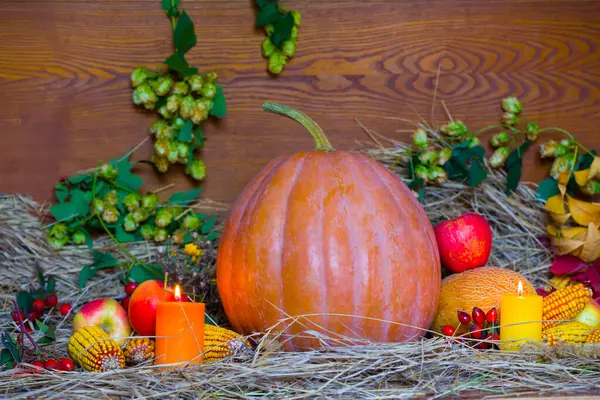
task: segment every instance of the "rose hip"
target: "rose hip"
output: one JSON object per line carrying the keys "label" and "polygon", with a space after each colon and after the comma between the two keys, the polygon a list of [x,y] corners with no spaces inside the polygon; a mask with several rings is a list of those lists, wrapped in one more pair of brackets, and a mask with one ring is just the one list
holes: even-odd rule
{"label": "rose hip", "polygon": [[447,336],[453,336],[455,332],[455,328],[451,326],[447,325],[442,327],[442,333]]}
{"label": "rose hip", "polygon": [[121,303],[123,307],[124,307],[127,312],[129,307],[130,298],[131,297],[127,296],[126,297],[122,299]]}
{"label": "rose hip", "polygon": [[55,307],[57,304],[58,300],[56,295],[54,294],[47,294],[45,298],[45,305],[50,308]]}
{"label": "rose hip", "polygon": [[138,284],[134,282],[131,282],[127,284],[124,289],[125,293],[129,296],[133,293],[136,288],[137,288]]}
{"label": "rose hip", "polygon": [[498,318],[498,313],[496,309],[497,308],[493,308],[489,310],[486,315],[486,319],[488,323],[496,323]]}
{"label": "rose hip", "polygon": [[62,303],[59,309],[61,315],[65,316],[68,315],[72,308],[70,304],[66,303]]}
{"label": "rose hip", "polygon": [[45,368],[48,370],[57,370],[59,366],[59,364],[56,360],[50,359],[48,360],[47,360],[45,364]]}
{"label": "rose hip", "polygon": [[74,367],[74,364],[72,360],[67,358],[62,358],[59,360],[60,364],[60,370],[65,371],[73,371]]}
{"label": "rose hip", "polygon": [[467,313],[462,311],[458,311],[457,313],[459,322],[464,325],[468,325],[471,321],[471,316]]}
{"label": "rose hip", "polygon": [[472,325],[470,334],[473,339],[482,339],[483,337],[483,328],[481,324],[476,324]]}
{"label": "rose hip", "polygon": [[45,363],[39,360],[37,360],[32,363],[32,364],[35,368],[34,369],[35,373],[41,373],[43,369],[45,369]]}
{"label": "rose hip", "polygon": [[32,305],[31,308],[32,310],[37,312],[41,312],[44,310],[45,304],[43,300],[35,300]]}
{"label": "rose hip", "polygon": [[472,317],[474,322],[481,325],[485,322],[486,318],[484,311],[477,307],[474,307],[472,311]]}

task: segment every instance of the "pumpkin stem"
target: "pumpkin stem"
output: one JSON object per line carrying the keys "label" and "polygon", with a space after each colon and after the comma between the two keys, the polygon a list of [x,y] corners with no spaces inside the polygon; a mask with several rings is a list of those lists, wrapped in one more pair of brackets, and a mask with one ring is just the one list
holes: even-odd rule
{"label": "pumpkin stem", "polygon": [[315,149],[323,151],[333,151],[335,150],[329,141],[321,127],[304,113],[288,106],[280,104],[266,102],[263,105],[263,110],[269,112],[289,117],[302,125],[312,136],[315,142]]}

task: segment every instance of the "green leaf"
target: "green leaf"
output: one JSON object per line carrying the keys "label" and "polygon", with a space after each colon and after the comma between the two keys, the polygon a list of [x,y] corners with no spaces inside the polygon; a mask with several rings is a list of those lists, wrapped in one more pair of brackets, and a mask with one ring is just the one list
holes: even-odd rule
{"label": "green leaf", "polygon": [[37,343],[41,345],[44,345],[53,343],[56,339],[56,333],[55,335],[56,328],[55,326],[51,326],[44,332],[45,334],[42,338],[38,339]]}
{"label": "green leaf", "polygon": [[482,146],[468,147],[468,143],[461,143],[453,148],[451,159],[443,167],[451,180],[460,181],[465,180],[470,187],[477,187],[487,176],[487,171],[483,161],[485,154],[485,150]]}
{"label": "green leaf", "polygon": [[193,124],[191,120],[187,120],[184,124],[179,133],[178,138],[179,141],[188,143],[192,141],[192,132]]}
{"label": "green leaf", "polygon": [[35,299],[34,298],[29,292],[25,291],[19,291],[16,296],[17,303],[19,307],[23,312],[27,313],[31,311],[31,306]]}
{"label": "green leaf", "polygon": [[219,232],[211,232],[211,233],[207,235],[206,240],[211,241],[213,241],[219,238],[220,235]]}
{"label": "green leaf", "polygon": [[[9,349],[5,348],[0,351],[0,367],[7,366],[12,366],[12,365],[14,361],[11,353]],[[7,365],[10,364],[12,364],[11,365]]]}
{"label": "green leaf", "polygon": [[91,175],[89,174],[83,174],[79,175],[75,175],[75,176],[69,178],[68,181],[73,184],[77,184],[82,182],[89,178],[91,178]]}
{"label": "green leaf", "polygon": [[200,194],[203,188],[194,189],[186,192],[179,192],[172,194],[168,200],[168,204],[174,204],[184,206],[196,199]]}
{"label": "green leaf", "polygon": [[538,185],[536,192],[536,200],[544,202],[549,198],[556,195],[560,193],[557,180],[551,177],[548,177]]}
{"label": "green leaf", "polygon": [[2,343],[6,349],[10,352],[12,358],[16,363],[20,363],[21,362],[21,358],[18,350],[16,341],[8,334],[5,331],[2,335]]}
{"label": "green leaf", "polygon": [[43,270],[41,268],[37,262],[34,267],[36,272],[36,275],[40,288],[45,288],[46,284],[46,280],[44,276]]}
{"label": "green leaf", "polygon": [[159,99],[156,103],[155,105],[155,109],[159,110],[162,106],[166,105],[168,96],[163,96],[165,97],[159,97]]}
{"label": "green leaf", "polygon": [[[204,138],[202,129],[199,125],[194,131],[194,136],[196,139],[196,144],[199,146],[197,147],[202,147],[204,142]],[[217,85],[217,93],[219,89],[219,85]]]}
{"label": "green leaf", "polygon": [[69,192],[68,188],[66,184],[61,182],[61,183],[56,184],[55,189],[55,194],[57,199],[59,203],[64,203],[67,198],[69,194]]}
{"label": "green leaf", "polygon": [[168,11],[174,6],[176,7],[180,2],[180,0],[162,0],[162,8],[164,11]]}
{"label": "green leaf", "polygon": [[198,71],[198,69],[194,67],[190,67],[187,61],[182,53],[177,52],[172,55],[165,60],[165,64],[166,64],[173,70],[185,76],[195,75]]}
{"label": "green leaf", "polygon": [[271,38],[272,43],[278,48],[281,49],[284,42],[290,40],[292,36],[292,29],[294,26],[294,19],[291,13],[289,13],[274,26],[274,32]]}
{"label": "green leaf", "polygon": [[93,253],[94,261],[92,267],[96,268],[100,268],[118,266],[119,262],[111,253],[107,251],[108,252],[103,253],[93,249]]}
{"label": "green leaf", "polygon": [[275,24],[281,20],[285,15],[280,12],[277,2],[270,2],[262,6],[260,11],[257,16],[256,21],[256,26],[259,27],[264,26],[270,24]]}
{"label": "green leaf", "polygon": [[56,281],[54,276],[50,275],[48,277],[45,289],[45,292],[49,294],[55,292],[55,289]]}
{"label": "green leaf", "polygon": [[60,204],[55,205],[49,209],[49,211],[57,221],[67,221],[78,216],[79,215],[76,204],[71,202]]}
{"label": "green leaf", "polygon": [[93,268],[89,265],[85,265],[80,271],[79,276],[79,288],[83,288],[89,279],[96,275],[97,271],[97,269]]}
{"label": "green leaf", "polygon": [[578,157],[578,161],[577,164],[574,169],[577,171],[582,170],[589,169],[591,166],[595,157],[597,154],[595,150],[593,150],[588,153],[584,154],[583,154]]}
{"label": "green leaf", "polygon": [[189,232],[185,234],[183,238],[183,244],[187,244],[191,242],[192,240],[192,236]]}
{"label": "green leaf", "polygon": [[256,2],[257,6],[261,9],[270,2],[268,1],[270,0],[256,0]]}
{"label": "green leaf", "polygon": [[508,196],[517,188],[521,178],[522,173],[522,169],[523,153],[534,143],[527,140],[522,145],[518,147],[510,153],[507,159],[505,164],[504,169],[507,173],[507,180],[505,192]]}
{"label": "green leaf", "polygon": [[119,242],[124,243],[135,242],[137,237],[133,234],[124,230],[122,223],[118,223],[116,226],[116,232],[115,237]]}
{"label": "green leaf", "polygon": [[227,111],[226,100],[221,85],[216,84],[216,94],[213,100],[213,105],[210,111],[210,115],[214,116],[218,118],[225,118]]}
{"label": "green leaf", "polygon": [[164,278],[164,269],[159,265],[152,265],[154,264],[144,266],[139,264],[133,266],[129,272],[129,278],[137,283],[141,283],[145,281],[150,280],[156,279],[161,280]]}
{"label": "green leaf", "polygon": [[201,227],[201,233],[203,234],[207,234],[212,230],[215,225],[217,218],[216,216],[212,216],[212,217],[204,221]]}
{"label": "green leaf", "polygon": [[137,191],[142,186],[144,182],[142,178],[130,172],[126,172],[122,173],[120,172],[116,180],[117,184],[132,191]]}
{"label": "green leaf", "polygon": [[90,204],[92,196],[92,192],[85,192],[78,189],[72,190],[70,203],[72,203],[76,208],[78,215],[81,216],[86,215],[90,210]]}
{"label": "green leaf", "polygon": [[40,331],[44,333],[48,332],[48,328],[49,329],[47,325],[41,321],[40,320],[36,320],[35,322],[37,327]]}
{"label": "green leaf", "polygon": [[196,45],[197,39],[194,30],[194,26],[193,22],[186,12],[185,9],[178,18],[173,36],[174,45],[177,51],[184,54],[188,52],[192,48]]}

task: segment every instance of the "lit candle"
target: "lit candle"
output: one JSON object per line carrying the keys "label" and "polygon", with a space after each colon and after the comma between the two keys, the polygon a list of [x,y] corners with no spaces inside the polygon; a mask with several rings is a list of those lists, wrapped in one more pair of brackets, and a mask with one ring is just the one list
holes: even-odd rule
{"label": "lit candle", "polygon": [[175,288],[175,302],[158,302],[156,313],[156,337],[155,348],[156,364],[194,363],[202,364],[202,354],[204,350],[204,329],[205,303],[181,302],[181,292],[178,284]]}
{"label": "lit candle", "polygon": [[519,280],[517,294],[502,294],[500,304],[500,348],[504,351],[518,351],[526,342],[540,342],[542,337],[542,297],[538,295],[524,295],[522,282]]}

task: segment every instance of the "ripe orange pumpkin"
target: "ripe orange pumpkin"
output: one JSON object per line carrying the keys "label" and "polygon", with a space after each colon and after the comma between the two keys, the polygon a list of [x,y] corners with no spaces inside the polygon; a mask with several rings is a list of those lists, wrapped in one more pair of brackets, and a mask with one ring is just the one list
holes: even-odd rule
{"label": "ripe orange pumpkin", "polygon": [[[306,316],[291,326],[288,321],[282,337],[286,349],[302,350],[319,346],[318,339],[307,337],[306,330],[374,341],[405,341],[422,337],[433,321],[437,309],[441,286],[440,258],[432,225],[422,207],[410,190],[399,177],[374,160],[362,154],[334,150],[319,126],[303,113],[282,105],[266,103],[262,107],[267,111],[287,116],[302,124],[312,135],[316,143],[316,149],[279,157],[271,162],[249,183],[232,208],[222,232],[217,261],[217,282],[219,294],[227,316],[234,329],[243,334],[265,331],[287,317]],[[302,332],[304,337],[288,337]]]}

